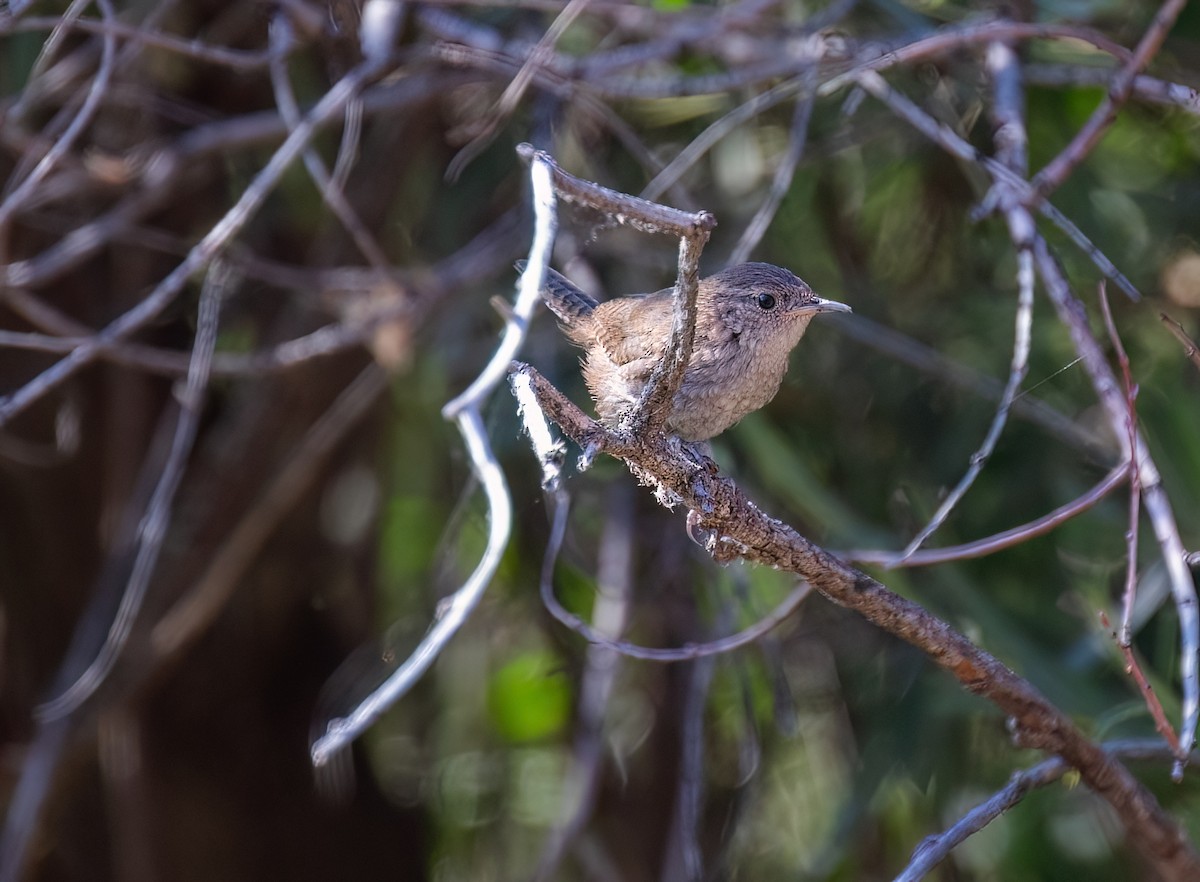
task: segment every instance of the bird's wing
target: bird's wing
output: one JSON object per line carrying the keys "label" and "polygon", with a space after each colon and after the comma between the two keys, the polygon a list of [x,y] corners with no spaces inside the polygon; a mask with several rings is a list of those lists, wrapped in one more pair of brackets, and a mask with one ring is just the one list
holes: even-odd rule
{"label": "bird's wing", "polygon": [[643,297],[624,297],[604,302],[597,307],[593,330],[594,338],[614,364],[622,366],[644,359],[655,361],[662,356],[669,334],[671,315],[670,288],[665,291]]}

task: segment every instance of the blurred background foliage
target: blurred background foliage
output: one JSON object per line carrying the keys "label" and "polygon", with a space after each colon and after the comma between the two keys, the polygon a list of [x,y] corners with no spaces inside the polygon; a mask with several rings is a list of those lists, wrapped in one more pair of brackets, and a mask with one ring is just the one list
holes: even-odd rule
{"label": "blurred background foliage", "polygon": [[[705,878],[874,880],[892,878],[919,843],[1041,757],[1012,747],[1002,715],[907,647],[815,596],[764,641],[711,663],[668,666],[606,657],[547,616],[537,592],[550,527],[535,465],[503,389],[488,410],[490,433],[514,496],[518,527],[488,596],[428,674],[355,748],[352,762],[313,782],[307,743],[407,654],[482,551],[486,518],[458,437],[439,411],[484,365],[502,322],[488,298],[508,297],[531,232],[519,141],[549,149],[569,172],[634,194],[714,121],[784,78],[746,73],[815,20],[857,52],[997,16],[1090,27],[1133,47],[1156,10],[1156,3],[1068,2],[641,2],[598,0],[557,41],[577,71],[538,78],[493,133],[480,128],[559,4],[409,4],[394,73],[372,87],[346,195],[397,272],[349,271],[367,264],[298,163],[230,251],[244,278],[222,313],[220,352],[253,354],[336,321],[361,330],[358,344],[281,370],[228,372],[215,378],[165,549],[134,639],[106,688],[66,727],[34,812],[13,796],[54,733],[31,714],[61,684],[67,646],[96,648],[128,569],[126,520],[140,512],[173,379],[113,360],[87,368],[0,433],[3,784],[10,828],[32,825],[20,877],[39,880],[353,878],[508,880],[530,878],[621,880]],[[1011,355],[1016,288],[1013,250],[1002,220],[970,221],[986,183],[872,100],[845,88],[816,100],[803,159],[755,258],[786,265],[856,316],[818,319],[774,402],[715,441],[715,456],[762,507],[831,549],[901,548],[927,520],[984,437]],[[130,40],[98,115],[35,200],[3,227],[3,261],[10,266],[44,255],[88,221],[151,197],[92,252],[0,292],[0,326],[43,331],[12,295],[28,289],[75,321],[97,328],[134,304],[231,205],[281,141],[270,81],[262,64],[238,69]],[[1138,304],[1110,294],[1138,390],[1138,409],[1189,550],[1200,547],[1200,374],[1158,318],[1162,310],[1200,334],[1200,103],[1189,109],[1135,100],[1053,200],[1146,295]],[[1126,491],[1049,534],[981,559],[875,575],[947,620],[1031,681],[1097,739],[1153,735],[1153,724],[1098,613],[1115,614],[1125,566]],[[731,632],[764,615],[794,587],[784,573],[712,563],[684,534],[684,512],[665,512],[614,462],[569,477],[573,513],[554,583],[565,605],[645,645],[677,646]],[[1039,298],[1025,399],[980,478],[931,545],[962,543],[1031,520],[1083,493],[1116,462],[1116,450],[1066,333]],[[1107,805],[1067,779],[1036,793],[961,847],[933,877],[950,880],[1151,879]],[[312,106],[357,59],[354,3],[119,2],[121,22],[252,53],[264,50],[272,15],[291,16],[298,38],[285,66],[301,106]],[[54,2],[0,17],[0,166],[10,179],[95,75],[98,37],[74,32],[37,68]],[[782,101],[729,130],[662,199],[719,218],[704,267],[720,268],[764,197],[789,136],[794,102]],[[565,206],[556,262],[600,296],[652,290],[671,283],[676,247]],[[1031,166],[1036,171],[1066,145],[1104,94],[1082,74],[1063,85],[1045,73],[1110,68],[1112,59],[1080,40],[1023,40]],[[991,151],[987,84],[977,43],[886,72],[891,83],[979,148]],[[1144,529],[1138,550],[1142,609],[1135,647],[1172,720],[1178,722],[1178,627],[1154,538]],[[389,369],[386,389],[300,481],[286,510],[268,519],[256,505],[351,379],[375,363]],[[153,628],[245,527],[265,532],[217,610],[175,654],[154,650]],[[1192,3],[1173,29],[1152,71],[1170,82],[1200,86],[1200,10]],[[582,403],[576,354],[543,314],[522,355]],[[1134,769],[1199,842],[1200,786],[1147,763]],[[163,349],[187,350],[194,332],[197,286],[138,338]],[[1097,272],[1087,257],[1047,227],[1098,334]],[[54,361],[47,353],[0,347],[0,385],[10,392]],[[628,556],[629,588],[613,595],[596,574],[610,556]],[[617,67],[612,53],[659,39],[676,42],[638,66]],[[141,164],[158,149],[187,161],[154,185]],[[459,152],[477,135],[491,135],[457,177],[447,173]],[[214,132],[214,149],[181,152],[188,133]],[[331,166],[343,132],[338,127],[315,142]],[[690,89],[708,74],[730,74],[731,88]],[[593,55],[615,64],[609,80],[584,65]],[[729,10],[745,14],[726,30],[709,23]],[[238,139],[238,122],[265,127]]]}

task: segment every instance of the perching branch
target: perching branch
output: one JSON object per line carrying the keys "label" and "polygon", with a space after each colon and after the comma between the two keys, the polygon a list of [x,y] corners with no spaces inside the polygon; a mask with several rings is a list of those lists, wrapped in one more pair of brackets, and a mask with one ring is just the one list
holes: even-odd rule
{"label": "perching branch", "polygon": [[1129,831],[1131,839],[1167,879],[1183,881],[1200,875],[1200,858],[1179,826],[1164,812],[1150,793],[1127,769],[1084,736],[1067,715],[1048,701],[1037,689],[922,607],[889,591],[885,586],[808,541],[790,526],[762,512],[733,482],[683,454],[677,441],[660,435],[633,437],[612,432],[585,415],[533,368],[523,365],[515,370],[527,376],[545,413],[580,447],[605,453],[623,460],[633,473],[691,509],[701,528],[712,533],[708,548],[717,562],[738,558],[794,572],[835,603],[853,610],[875,625],[923,651],[973,693],[988,699],[1006,714],[1019,744],[1058,755],[1079,771],[1086,783],[1112,805]]}
{"label": "perching branch", "polygon": [[665,423],[690,358],[695,330],[700,255],[717,221],[708,211],[686,212],[606,188],[573,176],[561,170],[550,156],[525,144],[518,146],[518,154],[527,161],[538,160],[549,165],[555,190],[560,198],[604,213],[618,222],[648,233],[673,235],[679,238],[678,274],[674,292],[672,329],[664,360],[655,367],[637,405],[625,420],[626,429],[635,434],[647,431],[660,431]]}

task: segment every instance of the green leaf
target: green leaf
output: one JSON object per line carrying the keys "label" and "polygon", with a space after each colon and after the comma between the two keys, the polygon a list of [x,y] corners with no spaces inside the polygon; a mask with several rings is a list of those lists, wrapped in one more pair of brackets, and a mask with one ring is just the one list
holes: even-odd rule
{"label": "green leaf", "polygon": [[544,739],[557,734],[564,729],[569,718],[571,701],[568,681],[556,656],[544,650],[535,650],[518,655],[493,675],[488,690],[488,709],[491,720],[497,732],[509,742],[526,742]]}

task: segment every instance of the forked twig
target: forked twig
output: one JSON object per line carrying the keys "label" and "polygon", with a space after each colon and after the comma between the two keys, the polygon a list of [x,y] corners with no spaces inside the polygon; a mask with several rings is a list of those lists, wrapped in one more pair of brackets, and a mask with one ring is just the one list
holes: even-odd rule
{"label": "forked twig", "polygon": [[1132,54],[1112,80],[1107,94],[1069,144],[1035,176],[1032,182],[1039,199],[1045,197],[1059,187],[1092,150],[1115,120],[1120,107],[1127,101],[1137,76],[1157,52],[1174,22],[1188,0],[1165,0]]}
{"label": "forked twig", "polygon": [[148,294],[135,305],[65,357],[14,392],[0,399],[0,427],[86,365],[91,363],[109,346],[125,339],[154,318],[177,296],[191,276],[209,264],[249,222],[295,158],[299,156],[323,123],[343,112],[346,105],[379,69],[379,61],[368,61],[355,68],[330,89],[274,153],[234,205],[188,253],[186,257]]}
{"label": "forked twig", "polygon": [[970,458],[968,468],[958,483],[943,501],[931,519],[889,566],[897,566],[912,556],[944,522],[981,472],[994,450],[1004,428],[1013,402],[1028,370],[1028,360],[1031,347],[1034,278],[1032,257],[1026,248],[1018,252],[1018,294],[1013,348],[1008,379],[990,427],[981,445]]}
{"label": "forked twig", "polygon": [[[1134,446],[1130,451],[1125,398],[1087,322],[1085,309],[1072,292],[1065,275],[1023,204],[1031,185],[998,161],[981,155],[975,148],[895,92],[876,74],[870,71],[859,79],[863,86],[949,153],[983,168],[998,186],[1009,188],[1009,195],[1002,200],[1016,242],[1031,241],[1035,266],[1051,303],[1068,331],[1125,456],[1136,460],[1141,475],[1143,504],[1161,547],[1180,621],[1181,646],[1180,667],[1183,696],[1183,715],[1180,738],[1181,761],[1195,741],[1197,725],[1200,720],[1200,618],[1195,587],[1186,565],[1183,544],[1159,474],[1140,431],[1133,434]],[[1182,764],[1175,769],[1175,775],[1182,775]]]}
{"label": "forked twig", "polygon": [[678,273],[673,298],[673,323],[665,358],[655,367],[635,408],[622,420],[625,430],[634,434],[649,430],[660,431],[665,422],[690,358],[695,330],[700,255],[717,221],[706,211],[688,212],[658,204],[586,181],[564,172],[549,155],[524,144],[518,147],[518,153],[529,162],[536,158],[550,166],[555,191],[562,200],[602,212],[617,222],[648,233],[679,237]]}
{"label": "forked twig", "polygon": [[489,508],[487,545],[473,572],[459,589],[443,602],[437,618],[415,650],[386,680],[346,716],[328,721],[325,734],[313,742],[309,753],[314,766],[323,766],[357,737],[417,682],[472,613],[494,575],[512,530],[512,504],[504,475],[488,439],[480,409],[504,376],[524,340],[533,312],[540,300],[540,289],[552,248],[557,225],[552,170],[548,163],[534,156],[530,169],[535,213],[535,233],[527,266],[521,276],[519,293],[495,353],[468,388],[443,407],[443,416],[456,422],[466,444],[472,467],[484,490]]}
{"label": "forked twig", "polygon": [[1186,332],[1180,323],[1165,313],[1160,313],[1160,318],[1169,330],[1184,346],[1186,356],[1196,367],[1200,369],[1200,349],[1195,342]]}
{"label": "forked twig", "polygon": [[[1059,758],[1054,757],[1013,775],[1006,786],[973,808],[944,832],[926,838],[915,850],[908,864],[900,874],[895,877],[894,882],[918,882],[949,856],[953,849],[1016,806],[1031,792],[1060,780],[1071,768]],[[1111,756],[1125,760],[1170,760],[1173,755],[1162,742],[1150,739],[1108,742],[1102,747]]]}

